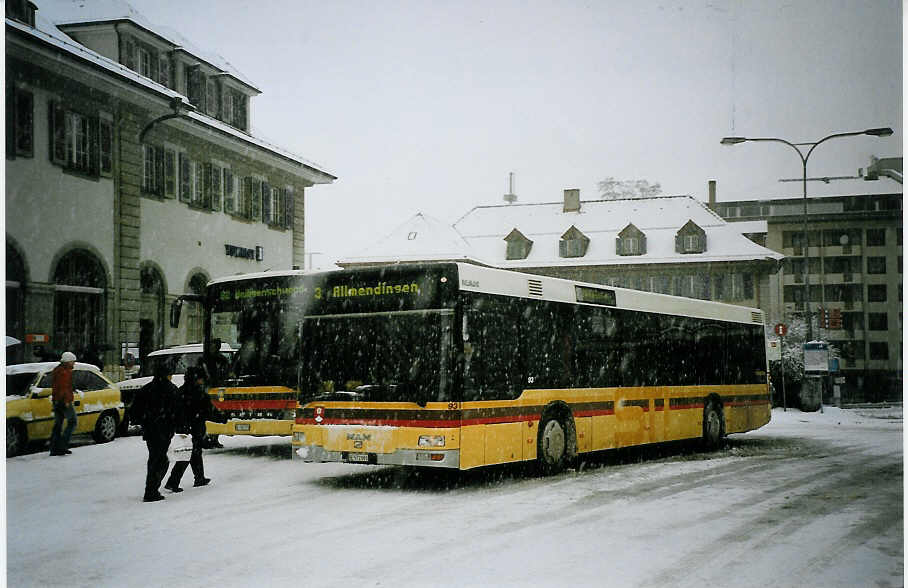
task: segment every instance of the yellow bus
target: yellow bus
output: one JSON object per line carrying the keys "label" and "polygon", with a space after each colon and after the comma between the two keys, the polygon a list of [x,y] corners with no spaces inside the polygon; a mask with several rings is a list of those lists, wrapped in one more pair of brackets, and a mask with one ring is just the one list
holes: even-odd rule
{"label": "yellow bus", "polygon": [[[179,326],[181,304],[185,301],[201,302],[204,310],[204,347],[203,360],[209,372],[208,392],[214,405],[225,417],[225,422],[206,422],[208,435],[289,436],[298,404],[299,329],[305,306],[311,297],[311,292],[304,282],[305,274],[300,269],[246,274],[215,279],[207,283],[204,295],[184,294],[175,301],[171,309],[171,326]],[[227,345],[235,351],[230,359],[215,351]]]}
{"label": "yellow bus", "polygon": [[309,289],[320,294],[310,299],[299,325],[301,405],[292,428],[292,456],[297,461],[403,465],[466,469],[497,464],[536,460],[547,473],[564,469],[581,453],[699,437],[713,447],[727,434],[754,430],[771,420],[763,314],[756,309],[456,263],[387,266],[310,275]]}

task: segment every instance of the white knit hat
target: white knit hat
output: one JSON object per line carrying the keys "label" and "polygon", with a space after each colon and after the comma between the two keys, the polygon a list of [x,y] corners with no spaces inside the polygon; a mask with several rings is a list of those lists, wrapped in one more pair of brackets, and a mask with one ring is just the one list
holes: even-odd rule
{"label": "white knit hat", "polygon": [[63,362],[74,362],[77,360],[76,355],[71,352],[67,351],[62,354],[60,361]]}

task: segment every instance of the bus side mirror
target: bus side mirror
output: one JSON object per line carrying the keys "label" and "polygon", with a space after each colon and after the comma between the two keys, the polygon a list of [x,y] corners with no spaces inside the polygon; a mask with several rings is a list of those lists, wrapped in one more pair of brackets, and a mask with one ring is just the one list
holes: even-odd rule
{"label": "bus side mirror", "polygon": [[182,300],[178,299],[171,304],[170,311],[170,326],[175,329],[179,327],[181,311],[182,304]]}

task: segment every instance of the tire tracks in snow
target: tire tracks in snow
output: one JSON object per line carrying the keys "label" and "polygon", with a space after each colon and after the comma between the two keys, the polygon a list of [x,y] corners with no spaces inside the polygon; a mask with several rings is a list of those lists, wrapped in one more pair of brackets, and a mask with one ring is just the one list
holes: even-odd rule
{"label": "tire tracks in snow", "polygon": [[[767,553],[781,545],[793,545],[798,552],[798,538],[812,525],[820,525],[834,517],[841,519],[823,527],[828,532],[838,526],[847,529],[833,536],[811,536],[814,544],[807,547],[804,561],[794,557],[796,568],[786,567],[780,574],[786,574],[781,586],[818,586],[816,574],[844,555],[893,529],[900,543],[903,534],[899,528],[902,523],[902,486],[903,470],[901,452],[865,457],[863,450],[845,451],[839,446],[840,453],[831,461],[817,470],[765,489],[756,496],[750,496],[717,511],[710,511],[704,524],[714,517],[723,518],[750,512],[731,529],[693,550],[680,555],[677,562],[642,584],[649,586],[722,585],[735,577],[733,570],[739,562],[754,566],[754,553]],[[767,470],[766,474],[789,476],[801,466],[812,463],[798,459],[782,464],[788,471]],[[690,577],[678,576],[679,569],[690,571]]]}

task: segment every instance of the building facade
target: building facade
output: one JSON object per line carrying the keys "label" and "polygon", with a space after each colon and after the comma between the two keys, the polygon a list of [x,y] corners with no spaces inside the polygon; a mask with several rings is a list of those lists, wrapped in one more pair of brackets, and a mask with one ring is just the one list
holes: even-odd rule
{"label": "building facade", "polygon": [[[843,402],[877,401],[902,398],[903,295],[902,262],[903,196],[900,192],[874,195],[817,197],[807,199],[807,240],[804,239],[804,199],[773,199],[716,203],[716,210],[725,220],[742,222],[767,221],[768,230],[764,238],[767,247],[786,256],[780,274],[770,276],[772,303],[768,317],[774,323],[787,323],[793,316],[803,320],[808,288],[814,338],[828,340],[840,353],[838,378]],[[804,282],[805,259],[807,266],[807,289]]]}
{"label": "building facade", "polygon": [[141,356],[159,347],[202,340],[202,312],[192,303],[179,329],[169,329],[166,308],[180,293],[200,292],[209,279],[223,275],[305,265],[304,194],[307,187],[334,182],[335,176],[300,157],[262,140],[251,133],[251,100],[260,91],[223,59],[193,48],[186,40],[160,31],[125,4],[103,3],[103,11],[90,3],[37,3],[15,0],[6,3],[6,334],[24,341],[23,360],[68,349],[82,355],[98,352],[112,376],[127,352]]}
{"label": "building facade", "polygon": [[477,206],[451,226],[419,213],[369,249],[367,255],[346,258],[336,262],[343,267],[436,260],[462,261],[532,273],[753,307],[770,310],[770,277],[778,271],[783,255],[758,244],[744,235],[765,232],[765,223],[734,224],[726,222],[702,202],[686,195],[628,199],[581,201],[579,190],[569,189],[561,202]]}

